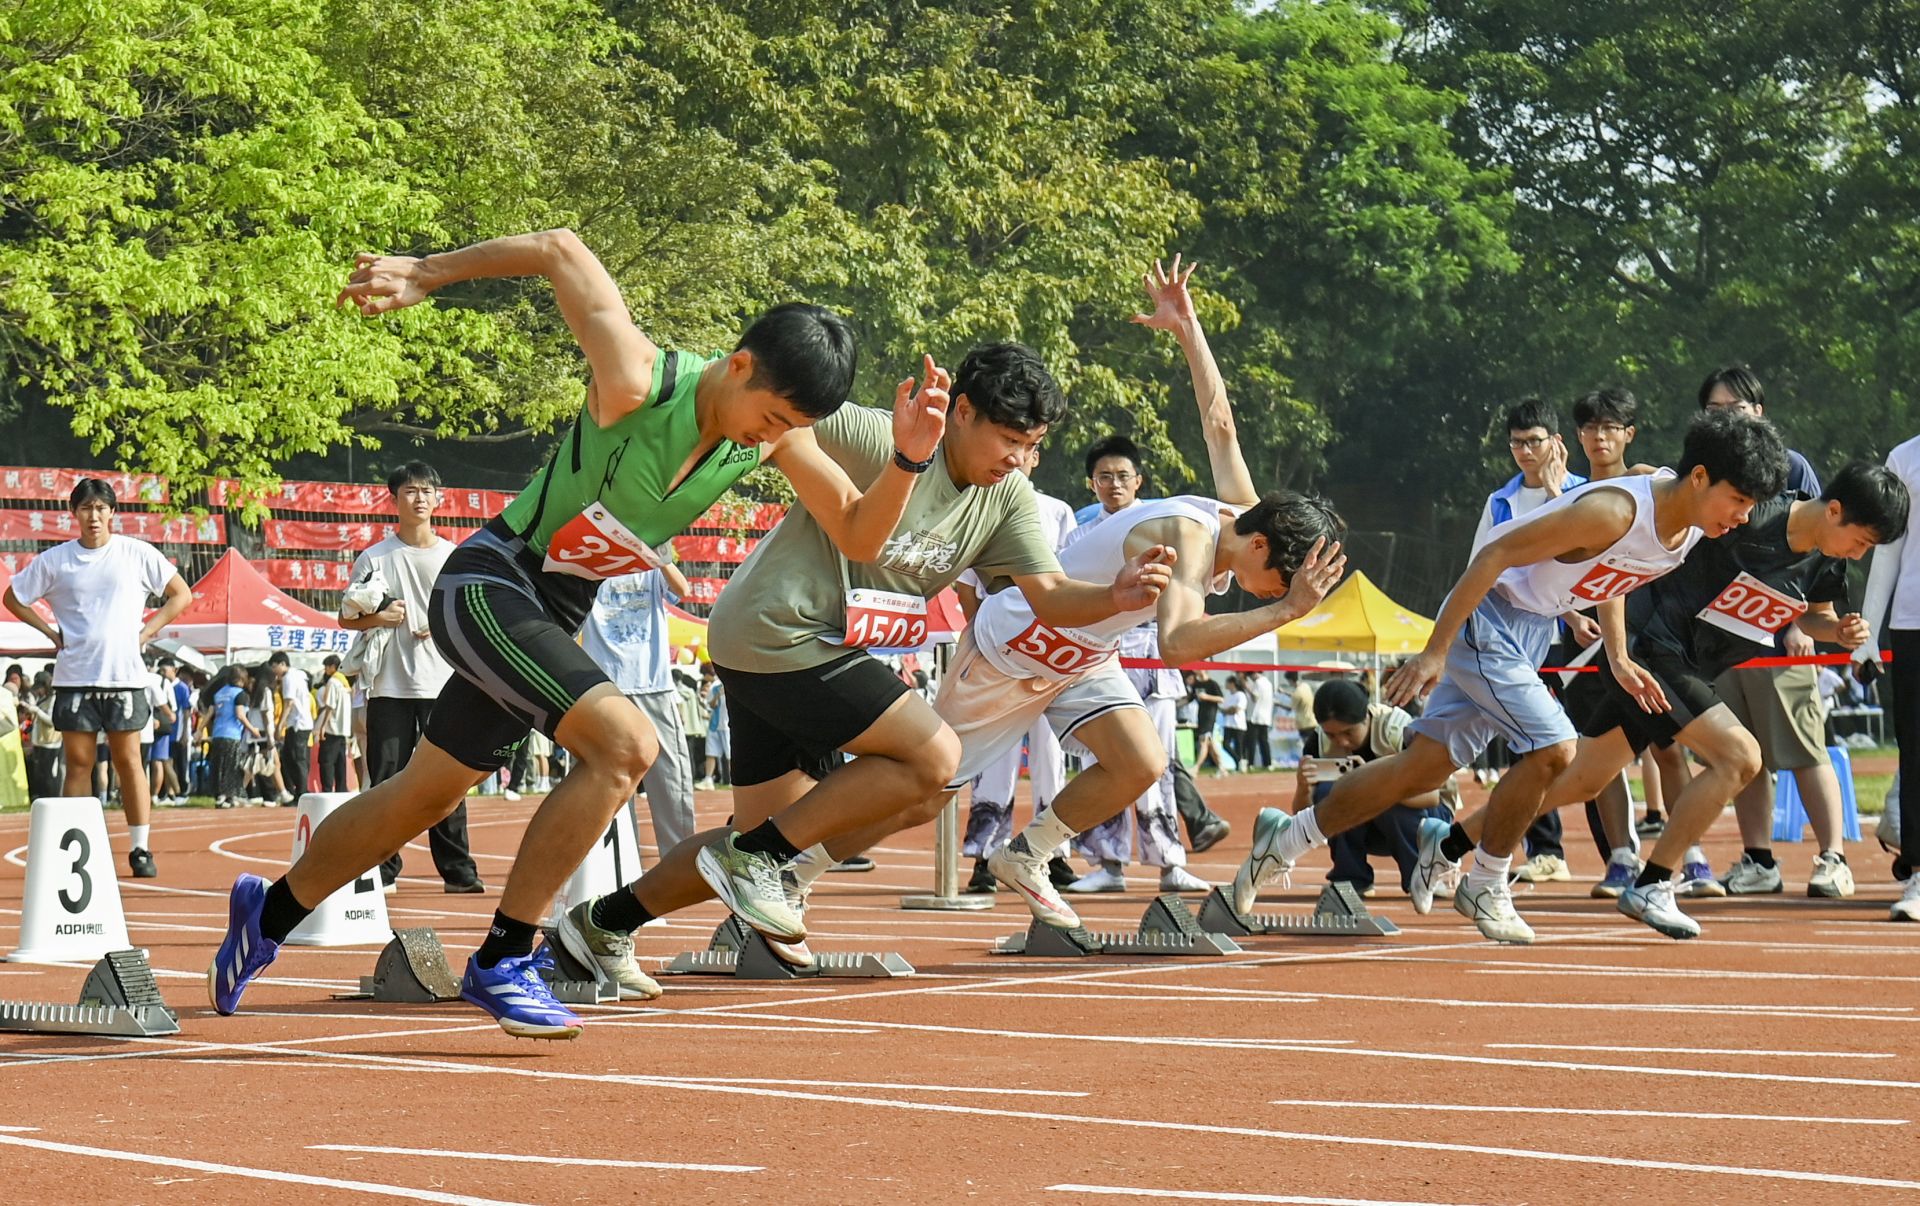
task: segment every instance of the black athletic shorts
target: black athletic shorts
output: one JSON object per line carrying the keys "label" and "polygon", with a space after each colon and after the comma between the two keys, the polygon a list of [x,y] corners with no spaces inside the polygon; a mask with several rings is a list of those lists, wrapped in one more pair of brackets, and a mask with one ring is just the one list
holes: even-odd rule
{"label": "black athletic shorts", "polygon": [[1712,684],[1712,676],[1704,674],[1682,656],[1644,648],[1633,653],[1637,662],[1659,680],[1672,710],[1661,713],[1647,713],[1605,668],[1594,677],[1603,681],[1605,694],[1580,727],[1584,737],[1601,737],[1618,727],[1624,731],[1636,756],[1652,744],[1670,746],[1680,731],[1716,706],[1724,706]]}
{"label": "black athletic shorts", "polygon": [[732,784],[744,787],[772,781],[796,769],[820,780],[840,761],[839,749],[872,726],[910,688],[886,666],[866,652],[854,650],[821,665],[802,670],[773,673],[750,673],[714,664],[724,688],[732,748]]}
{"label": "black athletic shorts", "polygon": [[151,717],[150,703],[144,688],[84,687],[55,687],[52,717],[56,731],[92,733],[142,731]]}
{"label": "black athletic shorts", "polygon": [[429,623],[436,647],[456,670],[436,700],[424,737],[465,765],[487,773],[508,765],[531,728],[553,737],[562,718],[585,693],[610,679],[573,638],[581,618],[555,614],[558,608],[543,600],[522,557],[531,555],[516,541],[485,527],[452,553],[436,580],[429,603]]}

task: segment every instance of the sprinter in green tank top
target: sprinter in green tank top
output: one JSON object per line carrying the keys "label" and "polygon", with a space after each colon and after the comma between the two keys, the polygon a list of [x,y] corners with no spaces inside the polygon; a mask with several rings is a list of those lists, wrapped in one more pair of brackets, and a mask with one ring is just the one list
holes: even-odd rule
{"label": "sprinter in green tank top", "polygon": [[[232,890],[229,932],[208,975],[216,1010],[233,1013],[247,982],[271,961],[279,942],[328,895],[351,882],[456,807],[469,789],[505,765],[532,726],[572,753],[574,768],[532,817],[487,938],[468,964],[461,994],[519,1037],[573,1038],[580,1020],[553,999],[538,972],[532,937],[561,885],[593,847],[658,753],[653,728],[574,642],[600,581],[659,563],[652,547],[681,530],[763,459],[785,472],[804,506],[847,559],[873,560],[893,532],[918,478],[904,467],[932,460],[946,426],[948,375],[927,358],[922,382],[901,382],[890,421],[896,460],[866,478],[864,494],[818,445],[809,427],[838,409],[853,385],[854,337],[844,319],[815,305],[782,305],[755,322],[732,353],[704,357],[657,348],[634,324],[612,277],[573,233],[553,231],[504,238],[425,258],[361,255],[341,297],[369,317],[416,304],[444,285],[480,278],[543,276],[588,362],[591,375],[582,412],[524,493],[452,555],[434,587],[429,620],[437,646],[458,671],[437,701],[424,739],[403,771],[344,805],[316,830],[302,858],[275,884],[244,875]],[[660,989],[627,959],[622,996],[656,997]]]}

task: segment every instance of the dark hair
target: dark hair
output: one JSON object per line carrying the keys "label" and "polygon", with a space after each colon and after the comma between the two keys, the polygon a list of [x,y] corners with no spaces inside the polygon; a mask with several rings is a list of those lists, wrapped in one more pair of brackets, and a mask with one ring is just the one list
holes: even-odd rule
{"label": "dark hair", "polygon": [[991,423],[1023,432],[1060,423],[1069,411],[1065,396],[1035,350],[1022,344],[1009,342],[979,346],[969,353],[954,376],[953,399],[965,396],[976,412]]}
{"label": "dark hair", "polygon": [[43,669],[34,675],[31,686],[33,690],[51,692],[53,688],[52,683],[52,675]]}
{"label": "dark hair", "polygon": [[1572,412],[1576,429],[1591,423],[1611,422],[1626,426],[1635,426],[1637,422],[1638,399],[1629,391],[1618,386],[1608,386],[1583,394],[1574,401]]}
{"label": "dark hair", "polygon": [[1874,531],[1877,543],[1884,544],[1901,538],[1906,532],[1910,507],[1909,491],[1904,482],[1886,466],[1864,461],[1854,461],[1845,466],[1827,485],[1821,501],[1841,503],[1843,524],[1869,527]]}
{"label": "dark hair", "polygon": [[1369,700],[1366,690],[1356,681],[1348,679],[1333,679],[1321,685],[1315,692],[1312,705],[1315,720],[1322,724],[1331,721],[1344,724],[1355,724],[1366,720]]}
{"label": "dark hair", "polygon": [[290,665],[290,660],[289,655],[283,651],[276,651],[271,654],[266,664],[267,667],[283,665]]}
{"label": "dark hair", "polygon": [[83,505],[94,501],[104,502],[109,509],[117,509],[117,497],[110,484],[102,478],[82,478],[70,492],[68,506],[69,512],[75,512]]}
{"label": "dark hair", "polygon": [[1091,478],[1099,461],[1112,457],[1123,457],[1131,462],[1135,471],[1139,473],[1142,462],[1138,447],[1128,436],[1114,434],[1097,441],[1087,449],[1084,460],[1086,476]]}
{"label": "dark hair", "polygon": [[7,666],[2,677],[9,678],[17,674],[25,681],[26,677],[23,665],[16,663],[12,663]]}
{"label": "dark hair", "polygon": [[852,391],[857,361],[857,344],[851,324],[842,316],[822,306],[805,303],[785,303],[766,312],[745,331],[735,349],[752,353],[754,365],[748,386],[769,391],[787,399],[797,411],[815,420],[834,414]]}
{"label": "dark hair", "polygon": [[1687,428],[1678,473],[1684,477],[1697,466],[1706,469],[1710,483],[1724,481],[1743,494],[1756,500],[1772,498],[1785,488],[1788,466],[1786,449],[1776,429],[1766,419],[1716,407],[1696,415]]}
{"label": "dark hair", "polygon": [[342,663],[341,657],[336,654],[329,654],[323,660],[323,668],[332,669],[339,667]]}
{"label": "dark hair", "polygon": [[1510,408],[1506,414],[1506,429],[1509,433],[1541,427],[1551,435],[1559,433],[1558,419],[1554,410],[1538,397],[1528,397]]}
{"label": "dark hair", "polygon": [[272,662],[270,661],[247,669],[250,677],[249,702],[255,708],[263,709],[271,694],[271,676],[268,672]]}
{"label": "dark hair", "polygon": [[176,659],[170,656],[163,656],[155,662],[156,669],[174,668],[178,669],[178,663]]}
{"label": "dark hair", "polygon": [[1701,409],[1708,408],[1708,399],[1716,386],[1724,386],[1738,399],[1757,407],[1765,407],[1764,389],[1759,379],[1745,364],[1734,364],[1716,370],[1703,381],[1698,392],[1698,404]]}
{"label": "dark hair", "polygon": [[403,487],[413,483],[425,484],[437,490],[441,488],[442,481],[437,471],[429,464],[419,461],[412,461],[404,464],[390,474],[387,482],[390,494],[397,496]]}
{"label": "dark hair", "polygon": [[1267,568],[1279,570],[1290,578],[1307,559],[1317,540],[1330,544],[1344,540],[1348,526],[1327,500],[1290,491],[1272,491],[1263,496],[1260,502],[1240,515],[1234,522],[1234,532],[1244,536],[1259,534],[1265,536],[1269,544]]}

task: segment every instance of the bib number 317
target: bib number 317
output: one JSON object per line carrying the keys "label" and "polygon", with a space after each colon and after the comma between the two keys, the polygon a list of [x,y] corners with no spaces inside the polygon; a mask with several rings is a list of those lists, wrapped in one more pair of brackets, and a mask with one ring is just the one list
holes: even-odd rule
{"label": "bib number 317", "polygon": [[543,567],[547,571],[593,580],[600,580],[657,568],[664,562],[643,540],[621,523],[600,501],[595,501],[557,531],[549,541]]}
{"label": "bib number 317", "polygon": [[861,588],[848,590],[846,597],[846,631],[842,644],[855,648],[916,648],[925,644],[929,631],[927,602],[924,598],[883,591]]}

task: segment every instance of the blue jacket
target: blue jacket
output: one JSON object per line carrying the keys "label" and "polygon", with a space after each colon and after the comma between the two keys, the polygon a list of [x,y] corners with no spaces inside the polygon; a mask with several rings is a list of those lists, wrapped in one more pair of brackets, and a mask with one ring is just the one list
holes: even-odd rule
{"label": "blue jacket", "polygon": [[[1497,526],[1513,519],[1512,500],[1524,486],[1524,474],[1516,473],[1509,481],[1489,496],[1491,526]],[[1569,472],[1561,485],[1562,493],[1587,483],[1588,479],[1583,476]]]}

